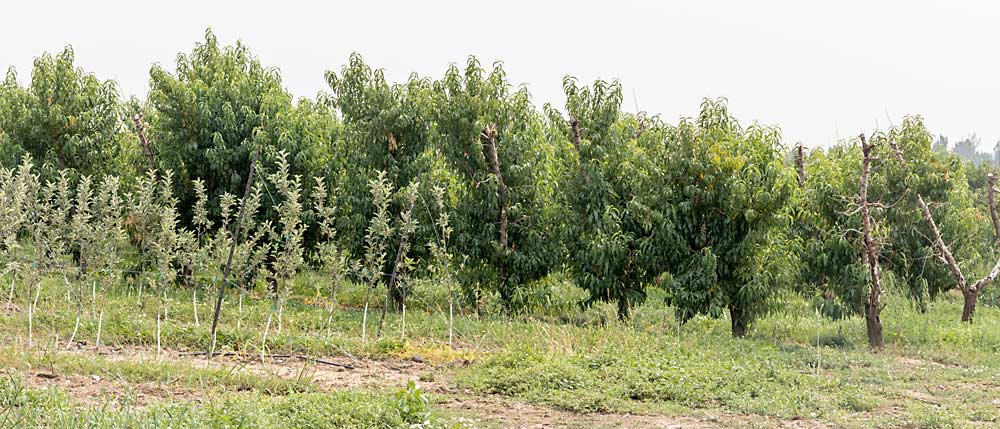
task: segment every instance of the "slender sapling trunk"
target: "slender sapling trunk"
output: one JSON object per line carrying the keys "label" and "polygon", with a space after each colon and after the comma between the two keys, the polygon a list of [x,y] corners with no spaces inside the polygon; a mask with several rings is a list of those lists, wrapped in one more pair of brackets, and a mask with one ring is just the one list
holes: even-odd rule
{"label": "slender sapling trunk", "polygon": [[367,318],[369,307],[370,295],[371,289],[370,285],[366,291],[365,304],[363,312],[362,335],[362,342],[366,341],[366,332]]}
{"label": "slender sapling trunk", "polygon": [[194,322],[196,327],[200,327],[199,319],[198,315],[197,292],[198,287],[197,286],[197,282],[194,282],[193,293],[192,303],[193,307]]}
{"label": "slender sapling trunk", "polygon": [[103,322],[103,319],[105,311],[105,305],[102,305],[99,316],[97,333],[96,336],[96,341],[95,343],[97,348],[99,348],[101,344],[101,338]]}
{"label": "slender sapling trunk", "polygon": [[161,355],[162,351],[161,344],[161,316],[163,301],[159,300],[157,304],[156,325],[156,334],[157,352],[157,356]]}
{"label": "slender sapling trunk", "polygon": [[261,359],[262,363],[265,363],[266,351],[266,343],[270,327],[272,321],[273,311],[269,311],[268,317],[263,335],[260,349],[261,353]]}
{"label": "slender sapling trunk", "polygon": [[5,309],[10,310],[8,309],[12,309],[12,302],[14,291],[15,281],[12,275],[8,297]]}
{"label": "slender sapling trunk", "polygon": [[71,336],[67,342],[66,349],[70,350],[72,346],[80,324],[81,316],[81,311],[78,305],[78,309],[76,315],[74,327]]}
{"label": "slender sapling trunk", "polygon": [[282,329],[282,320],[284,303],[284,299],[280,299],[278,304],[277,323],[277,334],[281,335]]}
{"label": "slender sapling trunk", "polygon": [[28,347],[31,348],[33,347],[33,315],[39,299],[41,290],[41,281],[39,280],[36,287],[35,296],[32,302],[29,306],[29,312],[28,316],[29,322],[28,343]]}

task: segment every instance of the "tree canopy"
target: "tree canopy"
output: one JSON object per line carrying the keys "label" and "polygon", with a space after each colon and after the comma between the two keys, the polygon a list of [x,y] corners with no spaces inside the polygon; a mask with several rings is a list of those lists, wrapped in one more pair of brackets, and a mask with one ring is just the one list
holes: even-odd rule
{"label": "tree canopy", "polygon": [[0,152],[0,161],[7,165],[16,165],[24,155],[29,155],[42,166],[44,176],[50,178],[58,171],[64,169],[74,175],[97,175],[115,173],[127,168],[131,155],[135,153],[130,134],[125,133],[124,108],[115,82],[110,80],[103,81],[75,65],[75,55],[72,47],[67,47],[56,55],[45,53],[35,60],[30,83],[26,88],[18,84],[15,71],[10,69],[0,87]]}

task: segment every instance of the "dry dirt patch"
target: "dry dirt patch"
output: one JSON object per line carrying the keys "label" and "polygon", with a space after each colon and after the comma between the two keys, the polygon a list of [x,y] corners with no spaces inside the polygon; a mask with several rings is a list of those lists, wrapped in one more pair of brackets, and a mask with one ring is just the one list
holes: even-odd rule
{"label": "dry dirt patch", "polygon": [[137,383],[130,383],[123,380],[109,379],[94,375],[90,376],[62,374],[54,374],[43,371],[39,372],[31,371],[22,373],[25,385],[28,389],[39,390],[53,387],[57,387],[77,403],[90,406],[98,406],[106,404],[143,407],[153,404],[167,402],[194,401],[199,402],[202,396],[197,390],[165,384],[149,382]]}

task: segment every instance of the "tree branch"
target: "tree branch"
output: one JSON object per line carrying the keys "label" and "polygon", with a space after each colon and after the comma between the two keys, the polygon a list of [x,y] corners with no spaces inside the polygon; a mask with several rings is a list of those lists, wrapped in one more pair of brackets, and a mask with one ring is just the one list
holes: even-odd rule
{"label": "tree branch", "polygon": [[492,124],[483,129],[481,133],[481,139],[488,157],[487,160],[498,185],[497,192],[500,206],[499,233],[500,246],[504,249],[508,249],[508,222],[506,194],[507,190],[505,182],[500,169],[500,164],[496,142],[497,130],[496,125]]}
{"label": "tree branch", "polygon": [[145,128],[142,119],[141,113],[137,113],[133,118],[133,122],[140,141],[141,148],[147,161],[147,167],[151,170],[155,168],[155,164],[150,144],[145,134]]}
{"label": "tree branch", "polygon": [[991,172],[987,176],[987,187],[986,191],[989,211],[994,228],[996,242],[1000,245],[1000,218],[997,213],[997,206],[995,193],[996,189],[996,175]]}
{"label": "tree branch", "polygon": [[873,224],[869,210],[868,197],[868,187],[871,169],[871,151],[875,145],[867,143],[864,134],[860,135],[863,156],[861,181],[859,190],[860,210],[863,226],[862,234],[863,238],[863,262],[869,266],[872,285],[871,290],[867,299],[868,304],[878,308],[881,290],[880,286],[878,256],[876,247],[872,238]]}
{"label": "tree branch", "polygon": [[805,171],[804,162],[803,145],[800,143],[796,145],[795,152],[795,162],[798,173],[798,183],[800,187],[805,185],[806,179],[806,175]]}
{"label": "tree branch", "polygon": [[924,216],[932,230],[933,236],[933,240],[939,251],[941,253],[940,258],[951,271],[957,282],[958,288],[964,292],[967,292],[967,281],[948,246],[944,241],[937,225],[928,206],[922,197],[918,195],[918,201]]}

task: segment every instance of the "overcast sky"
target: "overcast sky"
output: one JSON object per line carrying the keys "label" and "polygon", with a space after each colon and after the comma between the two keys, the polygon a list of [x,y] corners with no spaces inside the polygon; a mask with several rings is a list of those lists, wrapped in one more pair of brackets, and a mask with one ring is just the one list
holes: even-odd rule
{"label": "overcast sky", "polygon": [[473,53],[486,65],[502,59],[512,84],[527,84],[537,103],[551,102],[562,108],[561,77],[571,73],[585,83],[597,78],[621,80],[625,94],[624,108],[646,110],[674,123],[678,117],[696,115],[702,97],[727,97],[732,111],[744,124],[753,121],[780,126],[787,144],[801,141],[810,146],[829,145],[836,139],[886,126],[907,114],[922,114],[932,132],[949,136],[953,142],[975,131],[983,139],[982,149],[991,148],[1000,137],[1000,4],[984,1],[809,1],[557,2],[540,0],[495,2],[449,1],[251,2],[177,0],[158,2],[72,2],[20,1],[5,3],[0,31],[0,67],[14,66],[26,84],[33,59],[45,51],[59,51],[66,43],[74,46],[78,64],[102,79],[116,79],[124,95],[145,96],[152,62],[172,71],[177,53],[190,51],[209,26],[226,45],[241,38],[265,65],[279,68],[288,89],[295,95],[310,97],[327,89],[322,72],[342,67],[352,50],[361,53],[369,64],[385,69],[388,78],[401,82],[412,72],[439,78],[450,63],[462,63]]}

